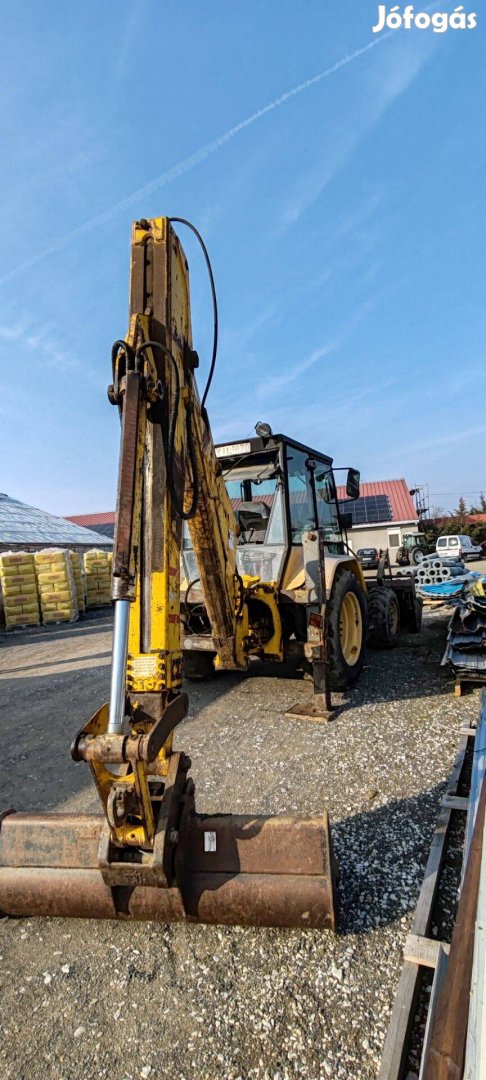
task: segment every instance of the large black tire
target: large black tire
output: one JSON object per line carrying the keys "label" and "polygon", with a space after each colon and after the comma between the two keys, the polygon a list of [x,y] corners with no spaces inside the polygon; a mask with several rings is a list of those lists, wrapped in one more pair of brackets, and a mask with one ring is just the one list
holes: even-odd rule
{"label": "large black tire", "polygon": [[[328,603],[326,627],[329,651],[329,673],[331,689],[339,691],[350,689],[357,683],[363,667],[367,632],[367,603],[365,594],[360,584],[352,572],[343,569],[337,571]],[[356,631],[356,640],[347,647],[343,632],[343,619],[345,615],[355,619]]]}
{"label": "large black tire", "polygon": [[368,604],[369,628],[368,644],[375,648],[393,648],[397,645],[400,628],[400,612],[397,597],[393,591],[385,587],[375,587],[369,591]]}

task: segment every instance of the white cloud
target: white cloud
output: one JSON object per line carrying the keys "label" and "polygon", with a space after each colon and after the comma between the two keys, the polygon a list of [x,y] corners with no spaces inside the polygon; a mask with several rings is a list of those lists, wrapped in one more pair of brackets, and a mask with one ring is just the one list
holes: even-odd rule
{"label": "white cloud", "polygon": [[256,389],[256,396],[262,398],[274,393],[277,390],[288,385],[321,360],[329,356],[336,350],[337,346],[334,342],[316,349],[304,360],[296,364],[289,365],[285,372],[272,376],[267,380],[259,384]]}
{"label": "white cloud", "polygon": [[383,302],[390,289],[378,291],[358,304],[340,332],[326,344],[317,348],[305,359],[295,364],[286,363],[286,369],[280,374],[280,368],[275,374],[270,376],[256,387],[256,396],[262,398],[274,397],[276,390],[288,385],[298,379],[310,368],[321,360],[334,355],[340,351],[364,317]]}
{"label": "white cloud", "polygon": [[276,233],[277,238],[284,235],[318,199],[328,185],[340,171],[365,137],[369,133],[386,111],[412,83],[430,56],[434,45],[434,40],[422,41],[420,48],[415,37],[412,42],[407,42],[400,51],[395,47],[381,53],[381,63],[366,69],[359,99],[353,110],[353,114],[333,125],[323,146],[319,145],[319,132],[315,133],[315,150],[320,150],[316,164],[311,168],[307,157],[305,167],[283,204],[280,221]]}
{"label": "white cloud", "polygon": [[335,74],[375,48],[389,38],[392,32],[388,32],[352,53],[346,55],[329,67],[295,86],[264,106],[252,113],[241,121],[129,195],[61,237],[52,244],[1,277],[0,285],[6,282],[63,247],[70,240],[89,232],[112,219],[125,210],[177,179],[202,163],[242,132],[292,99]]}
{"label": "white cloud", "polygon": [[92,370],[75,354],[61,342],[53,323],[48,323],[37,329],[27,317],[23,317],[18,323],[11,323],[6,320],[0,322],[0,342],[11,343],[15,342],[17,348],[25,351],[45,369],[49,368],[57,370],[61,375],[76,372],[77,378],[81,376],[84,381],[100,387],[100,381]]}

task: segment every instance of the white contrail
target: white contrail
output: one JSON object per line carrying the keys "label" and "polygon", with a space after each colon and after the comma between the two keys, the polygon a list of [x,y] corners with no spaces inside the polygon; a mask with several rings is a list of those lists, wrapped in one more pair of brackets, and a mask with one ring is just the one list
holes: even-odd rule
{"label": "white contrail", "polygon": [[168,184],[201,163],[245,129],[292,98],[327,78],[374,48],[391,35],[394,31],[389,31],[358,50],[345,56],[330,67],[294,87],[255,112],[221,135],[208,143],[108,209],[100,213],[61,237],[52,244],[1,277],[0,284],[3,284],[57,251],[71,240],[84,234],[109,221],[125,209]]}

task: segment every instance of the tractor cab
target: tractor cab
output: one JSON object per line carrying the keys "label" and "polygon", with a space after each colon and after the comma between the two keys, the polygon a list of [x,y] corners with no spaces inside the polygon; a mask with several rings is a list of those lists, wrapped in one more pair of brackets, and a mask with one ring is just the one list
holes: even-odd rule
{"label": "tractor cab", "polygon": [[423,537],[416,533],[407,533],[402,536],[402,545],[409,549],[423,542],[425,547],[425,542]]}
{"label": "tractor cab", "polygon": [[[282,589],[303,569],[302,540],[306,531],[319,528],[323,529],[328,555],[343,556],[346,552],[331,458],[285,436],[272,434],[264,437],[258,436],[241,442],[216,445],[215,450],[238,526],[237,549],[237,567],[241,576],[257,577],[262,581],[275,583]],[[184,576],[188,582],[198,576],[188,528],[186,526],[183,547]],[[356,484],[350,495],[356,497],[359,474],[351,469],[347,484]]]}

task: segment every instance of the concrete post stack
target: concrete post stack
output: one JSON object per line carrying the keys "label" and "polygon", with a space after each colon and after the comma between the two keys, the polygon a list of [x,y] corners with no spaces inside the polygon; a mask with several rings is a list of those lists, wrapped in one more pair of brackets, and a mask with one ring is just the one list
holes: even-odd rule
{"label": "concrete post stack", "polygon": [[40,616],[34,557],[31,552],[5,552],[0,555],[0,577],[4,603],[4,610],[6,629],[25,626],[40,626]]}
{"label": "concrete post stack", "polygon": [[70,552],[62,549],[52,548],[37,552],[34,555],[43,624],[77,621],[79,614],[76,587],[71,563]]}
{"label": "concrete post stack", "polygon": [[107,552],[99,549],[90,549],[84,553],[84,566],[86,575],[87,597],[87,609],[111,605],[111,568]]}

